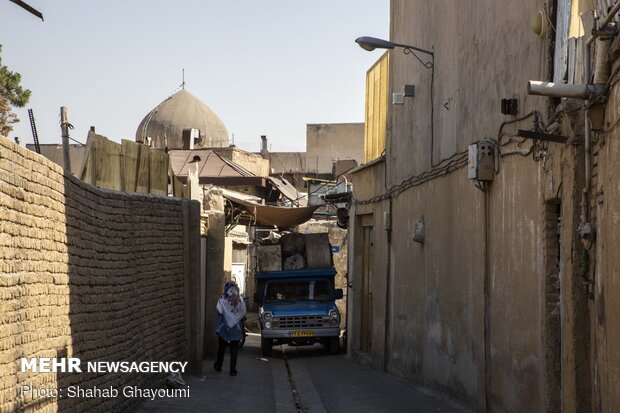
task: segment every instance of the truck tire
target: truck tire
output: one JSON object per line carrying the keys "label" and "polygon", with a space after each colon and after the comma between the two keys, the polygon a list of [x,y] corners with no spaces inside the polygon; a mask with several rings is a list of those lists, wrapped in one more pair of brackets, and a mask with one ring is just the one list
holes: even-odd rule
{"label": "truck tire", "polygon": [[335,355],[340,354],[340,341],[339,337],[330,337],[328,347],[331,354]]}
{"label": "truck tire", "polygon": [[272,340],[270,339],[261,338],[261,351],[263,356],[267,357],[271,357],[272,355]]}

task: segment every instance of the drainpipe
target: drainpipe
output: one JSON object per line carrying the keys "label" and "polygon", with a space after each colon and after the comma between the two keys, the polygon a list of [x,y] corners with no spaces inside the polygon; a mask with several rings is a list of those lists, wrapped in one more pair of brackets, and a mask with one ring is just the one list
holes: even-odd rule
{"label": "drainpipe", "polygon": [[485,385],[485,413],[491,412],[491,373],[492,369],[491,362],[491,324],[490,320],[491,304],[490,296],[491,292],[490,277],[490,186],[488,182],[485,182],[483,195],[484,197],[483,211],[484,219],[484,262],[483,285],[484,305],[483,312],[484,350],[484,355],[485,361],[484,365]]}
{"label": "drainpipe", "polygon": [[385,226],[387,239],[386,278],[385,312],[384,351],[384,356],[383,369],[386,373],[388,370],[388,363],[390,351],[389,348],[389,337],[391,329],[390,304],[391,276],[391,257],[392,235],[392,197],[389,197],[388,216],[389,222],[385,222]]}

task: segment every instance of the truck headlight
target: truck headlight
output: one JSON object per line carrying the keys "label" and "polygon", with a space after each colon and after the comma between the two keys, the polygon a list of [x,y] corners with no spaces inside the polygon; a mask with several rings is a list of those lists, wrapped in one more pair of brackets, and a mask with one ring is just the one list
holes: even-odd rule
{"label": "truck headlight", "polygon": [[267,311],[262,314],[262,319],[264,328],[269,329],[272,327],[273,315],[271,312]]}
{"label": "truck headlight", "polygon": [[331,326],[334,327],[338,326],[339,324],[339,314],[337,310],[336,309],[332,309],[329,313],[329,321]]}

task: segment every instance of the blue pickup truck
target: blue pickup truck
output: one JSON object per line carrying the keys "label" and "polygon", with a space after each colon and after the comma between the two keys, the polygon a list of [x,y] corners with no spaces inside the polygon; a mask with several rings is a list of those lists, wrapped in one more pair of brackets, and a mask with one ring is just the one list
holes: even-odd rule
{"label": "blue pickup truck", "polygon": [[306,269],[258,272],[255,274],[257,285],[255,300],[260,305],[259,316],[261,332],[261,349],[264,356],[271,356],[273,345],[287,344],[292,345],[308,345],[316,343],[323,343],[332,354],[338,354],[340,350],[340,314],[334,301],[343,297],[343,290],[335,288],[334,279],[336,272],[334,268],[316,269]]}

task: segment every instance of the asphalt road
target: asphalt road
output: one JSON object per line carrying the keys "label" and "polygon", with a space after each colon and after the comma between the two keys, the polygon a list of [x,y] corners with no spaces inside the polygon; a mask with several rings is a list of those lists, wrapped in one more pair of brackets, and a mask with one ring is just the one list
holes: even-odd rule
{"label": "asphalt road", "polygon": [[237,368],[239,374],[235,377],[228,375],[228,353],[224,363],[224,370],[218,373],[212,368],[213,360],[205,361],[205,376],[185,378],[190,388],[190,396],[186,398],[167,398],[145,401],[138,411],[144,413],[183,412],[233,412],[270,413],[361,412],[469,412],[469,410],[424,388],[397,377],[374,370],[350,360],[343,355],[335,356],[327,354],[321,346],[301,347],[275,347],[272,358],[264,359],[260,353],[259,337],[249,336],[245,346],[240,350]]}

